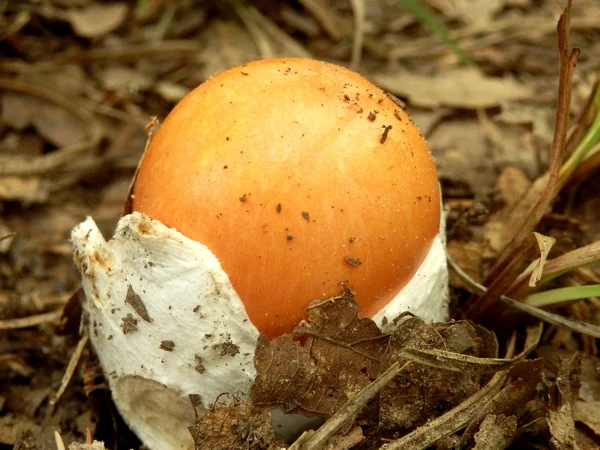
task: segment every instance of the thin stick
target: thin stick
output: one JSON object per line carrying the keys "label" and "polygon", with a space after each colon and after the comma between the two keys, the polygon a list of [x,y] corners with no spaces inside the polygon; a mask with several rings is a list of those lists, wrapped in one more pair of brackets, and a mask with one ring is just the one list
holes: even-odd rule
{"label": "thin stick", "polygon": [[332,438],[348,421],[353,419],[360,410],[384,387],[395,377],[405,369],[411,362],[406,362],[401,367],[397,361],[374,381],[347,403],[322,426],[316,431],[307,431],[287,450],[316,450],[323,449],[328,440]]}
{"label": "thin stick", "polygon": [[32,327],[56,321],[58,319],[62,316],[62,309],[59,310],[21,318],[10,319],[4,320],[0,320],[0,330],[20,329]]}
{"label": "thin stick", "polygon": [[49,404],[53,406],[57,403],[65,391],[73,375],[78,364],[82,354],[88,341],[88,336],[87,332],[84,332],[79,341],[72,355],[66,368],[59,388],[55,395],[49,400]]}

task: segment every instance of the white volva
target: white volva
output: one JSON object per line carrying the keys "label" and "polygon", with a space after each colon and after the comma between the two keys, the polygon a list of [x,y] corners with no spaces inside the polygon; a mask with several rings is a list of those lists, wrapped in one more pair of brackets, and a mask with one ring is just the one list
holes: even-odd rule
{"label": "white volva", "polygon": [[[193,443],[187,428],[194,420],[194,411],[188,395],[198,393],[205,408],[222,393],[236,394],[243,398],[247,395],[255,375],[253,359],[258,332],[249,320],[243,305],[216,257],[207,247],[140,213],[133,213],[121,218],[113,240],[105,241],[93,220],[89,218],[73,229],[72,238],[76,249],[75,259],[83,278],[90,337],[110,385],[114,401],[125,420],[146,446],[152,450],[193,449]],[[375,316],[374,320],[386,330],[393,326],[393,319],[403,311],[409,311],[429,322],[447,320],[447,274],[444,245],[439,235],[425,260],[414,277],[387,307]]]}

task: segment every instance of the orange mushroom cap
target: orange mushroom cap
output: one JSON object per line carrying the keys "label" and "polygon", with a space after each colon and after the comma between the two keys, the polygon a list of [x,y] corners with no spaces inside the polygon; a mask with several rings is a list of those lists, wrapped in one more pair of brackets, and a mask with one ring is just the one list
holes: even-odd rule
{"label": "orange mushroom cap", "polygon": [[434,162],[422,134],[403,110],[380,89],[357,74],[342,67],[308,59],[275,59],[259,61],[226,71],[197,87],[174,108],[155,135],[140,165],[134,191],[133,209],[144,213],[208,247],[217,256],[256,328],[270,338],[292,330],[305,315],[305,308],[312,300],[338,295],[341,282],[354,290],[362,316],[371,317],[395,297],[413,276],[427,254],[440,225],[440,193]]}

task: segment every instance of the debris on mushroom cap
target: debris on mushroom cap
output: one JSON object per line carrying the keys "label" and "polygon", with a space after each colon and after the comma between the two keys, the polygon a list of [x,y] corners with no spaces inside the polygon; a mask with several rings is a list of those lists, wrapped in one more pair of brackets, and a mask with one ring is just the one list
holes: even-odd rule
{"label": "debris on mushroom cap", "polygon": [[[170,113],[151,142],[140,166],[134,192],[133,209],[142,212],[208,247],[216,255],[246,307],[249,318],[260,331],[271,338],[291,330],[305,315],[304,309],[312,299],[337,296],[340,282],[347,283],[355,291],[363,317],[375,315],[409,282],[428,253],[440,228],[440,193],[434,163],[423,136],[405,112],[379,88],[357,74],[339,66],[313,60],[289,58],[257,61],[222,73],[196,88]],[[348,244],[348,236],[357,236],[351,249]]]}

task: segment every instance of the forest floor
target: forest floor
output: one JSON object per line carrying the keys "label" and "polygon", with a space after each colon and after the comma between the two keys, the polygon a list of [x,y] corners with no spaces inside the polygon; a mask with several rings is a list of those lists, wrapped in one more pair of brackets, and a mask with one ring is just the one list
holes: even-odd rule
{"label": "forest floor", "polygon": [[[70,232],[86,216],[92,216],[106,237],[112,236],[147,138],[147,126],[155,115],[161,121],[184,95],[216,73],[264,57],[311,57],[352,68],[406,103],[406,109],[428,141],[438,167],[447,213],[448,253],[464,272],[450,271],[453,318],[470,318],[493,329],[489,313],[474,313],[469,302],[478,301],[487,312],[489,299],[474,299],[472,280],[494,288],[493,302],[502,294],[524,300],[531,291],[511,284],[532,260],[552,261],[561,255],[588,248],[591,256],[576,253],[586,267],[568,267],[572,270],[548,283],[546,288],[600,285],[600,166],[598,147],[559,185],[541,208],[540,219],[525,225],[545,237],[538,254],[520,262],[513,274],[498,274],[498,263],[514,235],[524,238],[512,257],[525,248],[527,240],[519,232],[524,211],[549,192],[535,187],[533,182],[557,164],[556,128],[568,124],[566,152],[572,152],[596,117],[599,105],[593,102],[600,71],[600,3],[592,0],[574,0],[570,16],[569,48],[581,49],[571,82],[565,75],[569,55],[564,53],[562,75],[556,25],[567,3],[559,0],[305,0],[272,2],[267,0],[189,1],[140,0],[136,2],[107,2],[98,0],[0,1],[0,449],[56,449],[55,432],[58,431],[65,443],[85,442],[87,431],[113,449],[138,448],[139,443],[117,415],[90,347],[80,348],[76,368],[68,368],[79,341],[79,301],[81,279],[74,263]],[[600,448],[600,361],[597,346],[600,300],[594,296],[571,302],[547,303],[553,315],[539,316],[547,324],[536,340],[535,322],[520,316],[508,330],[517,330],[519,353],[533,338],[536,344],[528,350],[526,388],[514,394],[514,377],[503,382],[502,408],[489,410],[498,423],[486,429],[474,412],[457,428],[430,428],[421,446],[413,443],[402,448],[456,448],[461,443],[476,448]],[[425,416],[411,417],[415,425],[401,430],[384,426],[371,417],[346,429],[345,439],[332,437],[328,447],[301,448],[380,449],[460,404],[450,401],[444,411],[428,408]],[[194,436],[198,448],[276,448],[268,436],[251,441],[248,436]],[[569,112],[556,119],[560,86],[572,87]],[[500,355],[505,357],[511,334],[506,328],[498,331]],[[414,5],[429,8],[433,24],[415,14]],[[529,190],[534,199],[527,205],[520,204]],[[490,347],[477,354],[490,356]]]}

